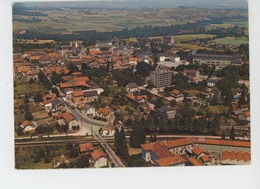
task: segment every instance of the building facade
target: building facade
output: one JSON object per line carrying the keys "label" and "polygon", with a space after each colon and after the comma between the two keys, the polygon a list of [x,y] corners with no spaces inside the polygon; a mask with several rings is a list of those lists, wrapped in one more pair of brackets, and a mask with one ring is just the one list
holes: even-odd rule
{"label": "building facade", "polygon": [[151,71],[150,74],[150,79],[153,83],[156,88],[165,87],[171,85],[172,81],[172,72],[169,70],[156,69],[155,71]]}

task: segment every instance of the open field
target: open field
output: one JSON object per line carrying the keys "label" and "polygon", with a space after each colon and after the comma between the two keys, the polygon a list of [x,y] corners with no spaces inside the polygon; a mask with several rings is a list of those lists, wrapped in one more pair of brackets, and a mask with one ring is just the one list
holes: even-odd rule
{"label": "open field", "polygon": [[237,46],[241,44],[246,44],[248,43],[248,39],[244,37],[236,37],[238,38],[232,37],[227,37],[223,38],[218,38],[214,40],[213,41],[217,43],[229,45],[235,45]]}
{"label": "open field", "polygon": [[195,45],[180,43],[176,44],[177,47],[181,47],[182,48],[196,50],[200,49],[213,50],[213,48],[204,47]]}
{"label": "open field", "polygon": [[17,82],[17,87],[14,87],[15,93],[16,94],[32,93],[36,93],[39,92],[43,94],[46,90],[42,84],[38,81],[34,82],[36,83],[29,84],[29,82],[27,82],[23,80],[24,81],[17,81],[16,84]]}
{"label": "open field", "polygon": [[222,27],[231,28],[236,26],[248,28],[248,22],[225,22],[222,24],[212,24],[206,27],[206,29],[215,29],[219,27]]}
{"label": "open field", "polygon": [[215,35],[207,34],[195,34],[191,35],[184,35],[174,36],[174,40],[178,42],[183,41],[189,41],[197,38],[200,39],[207,38],[211,38],[215,37]]}
{"label": "open field", "polygon": [[16,19],[25,19],[29,20],[33,18],[29,16],[14,15],[14,19],[13,26],[14,30],[26,29],[31,30],[43,32],[54,33],[70,33],[74,31],[80,31],[97,30],[98,32],[107,31],[114,31],[121,30],[124,28],[132,29],[139,26],[142,27],[146,25],[159,26],[168,25],[183,24],[187,21],[177,21],[174,19],[165,19],[165,14],[160,11],[156,12],[145,12],[141,13],[137,11],[131,10],[105,10],[93,11],[95,10],[85,12],[80,10],[57,10],[53,11],[46,10],[41,12],[48,15],[46,16],[37,16],[41,20],[38,22],[23,22]]}
{"label": "open field", "polygon": [[41,44],[52,43],[56,42],[53,40],[22,40],[15,43],[24,43],[37,44]]}

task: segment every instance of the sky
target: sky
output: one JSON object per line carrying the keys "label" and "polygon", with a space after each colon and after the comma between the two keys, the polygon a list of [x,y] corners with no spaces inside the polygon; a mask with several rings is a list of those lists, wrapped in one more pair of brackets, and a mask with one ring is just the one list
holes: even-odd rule
{"label": "sky", "polygon": [[[84,7],[88,7],[111,8],[142,8],[146,7],[155,8],[172,8],[180,6],[202,7],[203,8],[247,8],[247,0],[94,0],[96,1],[90,0],[86,0],[82,1],[69,1],[66,3],[63,1],[58,3],[53,2],[49,3],[45,3],[48,1],[44,1],[44,3],[37,3],[39,7],[48,6],[60,6],[61,2],[63,6]],[[37,4],[33,3],[29,4],[34,6]],[[24,1],[19,1],[22,2]]]}

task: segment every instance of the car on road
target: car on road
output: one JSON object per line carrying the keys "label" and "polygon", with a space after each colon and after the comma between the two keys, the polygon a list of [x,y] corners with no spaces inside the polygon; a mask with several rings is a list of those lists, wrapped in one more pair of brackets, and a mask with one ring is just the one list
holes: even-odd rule
{"label": "car on road", "polygon": [[71,106],[72,109],[75,109],[75,106]]}

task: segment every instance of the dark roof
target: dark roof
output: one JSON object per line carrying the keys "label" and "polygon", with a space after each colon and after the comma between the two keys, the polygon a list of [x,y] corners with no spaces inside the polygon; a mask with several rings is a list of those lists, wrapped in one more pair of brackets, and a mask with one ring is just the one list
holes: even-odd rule
{"label": "dark roof", "polygon": [[58,99],[54,99],[52,102],[52,106],[55,107],[59,105],[59,104],[63,105],[65,104],[61,103],[63,102]]}
{"label": "dark roof", "polygon": [[131,89],[133,88],[137,88],[138,87],[136,83],[129,83],[125,86]]}
{"label": "dark roof", "polygon": [[84,92],[84,97],[98,96],[98,94],[96,90],[92,90],[94,91],[88,91]]}
{"label": "dark roof", "polygon": [[90,109],[90,108],[97,109],[95,107],[89,104],[86,104],[83,109],[86,111]]}

